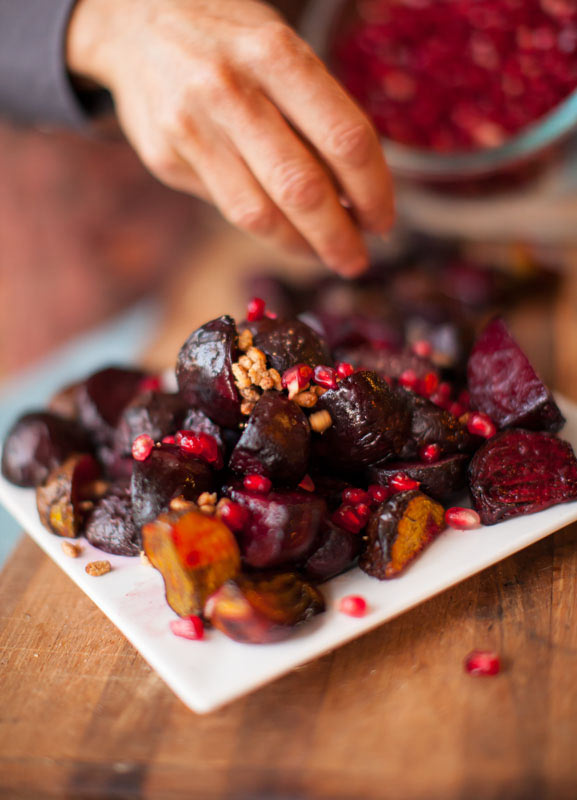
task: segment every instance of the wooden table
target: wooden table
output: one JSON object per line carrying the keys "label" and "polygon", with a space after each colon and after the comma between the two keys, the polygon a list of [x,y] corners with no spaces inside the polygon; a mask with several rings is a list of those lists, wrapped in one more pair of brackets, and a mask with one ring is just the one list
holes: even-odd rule
{"label": "wooden table", "polygon": [[[573,800],[577,795],[577,531],[576,524],[491,568],[371,633],[211,715],[197,717],[179,702],[116,629],[30,540],[23,540],[0,577],[0,798],[179,798],[257,800],[366,800],[390,798],[407,800]],[[555,387],[577,400],[577,278],[570,276],[554,310],[533,304],[516,317],[515,327]],[[494,648],[502,654],[505,670],[494,679],[474,679],[463,673],[462,659],[472,648]]]}

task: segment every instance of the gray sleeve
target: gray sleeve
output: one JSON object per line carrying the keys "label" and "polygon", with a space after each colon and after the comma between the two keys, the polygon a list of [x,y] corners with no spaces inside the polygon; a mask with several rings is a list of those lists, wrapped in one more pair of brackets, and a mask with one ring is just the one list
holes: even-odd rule
{"label": "gray sleeve", "polygon": [[38,123],[54,123],[77,127],[86,123],[88,110],[81,97],[74,89],[65,66],[65,38],[69,17],[76,0],[0,0],[0,115],[18,121]]}

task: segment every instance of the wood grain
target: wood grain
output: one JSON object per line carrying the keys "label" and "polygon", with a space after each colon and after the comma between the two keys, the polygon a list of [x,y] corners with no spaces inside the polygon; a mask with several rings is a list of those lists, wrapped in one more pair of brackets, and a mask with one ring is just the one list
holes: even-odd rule
{"label": "wood grain", "polygon": [[[577,795],[577,767],[574,755],[577,729],[577,525],[557,533],[359,639],[211,715],[198,717],[182,705],[93,604],[26,538],[0,576],[0,797],[12,800],[23,798],[198,798],[202,800],[385,800],[573,800]],[[515,331],[538,342],[540,365],[563,391],[577,400],[577,277],[571,273],[554,309],[536,307],[515,316]],[[472,648],[495,648],[503,655],[504,671],[494,679],[473,679],[462,671],[462,659]]]}

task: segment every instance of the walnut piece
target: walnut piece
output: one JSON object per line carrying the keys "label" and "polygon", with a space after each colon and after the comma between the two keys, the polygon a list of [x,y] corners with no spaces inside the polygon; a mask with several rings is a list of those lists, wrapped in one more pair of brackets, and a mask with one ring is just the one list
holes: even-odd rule
{"label": "walnut piece", "polygon": [[244,329],[239,335],[238,346],[241,351],[246,351],[253,346],[253,337],[251,331],[248,329]]}
{"label": "walnut piece", "polygon": [[110,561],[106,560],[100,560],[96,561],[90,562],[86,565],[85,570],[86,573],[92,576],[98,577],[110,572],[112,568]]}
{"label": "walnut piece", "polygon": [[292,398],[293,402],[297,403],[300,407],[311,408],[315,406],[317,402],[318,398],[316,394],[312,391],[305,391],[307,390],[296,393]]}
{"label": "walnut piece", "polygon": [[321,410],[310,415],[309,422],[312,430],[318,433],[322,433],[332,425],[332,418],[327,410]]}
{"label": "walnut piece", "polygon": [[242,415],[248,416],[251,414],[254,409],[256,403],[248,401],[244,401],[241,405],[240,410]]}
{"label": "walnut piece", "polygon": [[65,555],[71,558],[77,558],[81,552],[81,548],[77,545],[65,540],[61,544],[61,549]]}

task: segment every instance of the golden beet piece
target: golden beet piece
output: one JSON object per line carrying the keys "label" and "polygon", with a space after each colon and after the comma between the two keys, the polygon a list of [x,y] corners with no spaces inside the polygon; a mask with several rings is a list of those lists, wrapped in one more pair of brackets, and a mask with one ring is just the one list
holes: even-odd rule
{"label": "golden beet piece", "polygon": [[324,599],[316,588],[295,573],[282,573],[271,575],[265,574],[241,575],[225,583],[207,602],[205,612],[212,625],[229,637],[239,642],[259,644],[279,641],[288,637],[296,627],[325,609]]}
{"label": "golden beet piece", "polygon": [[375,511],[367,527],[367,546],[359,561],[359,565],[363,571],[381,580],[395,577],[403,571],[426,546],[446,527],[443,506],[421,492],[414,490],[399,493],[383,504]]}
{"label": "golden beet piece", "polygon": [[155,521],[144,525],[142,532],[144,550],[152,565],[161,572],[165,585],[166,599],[171,608],[180,616],[201,615],[207,598],[225,582],[236,575],[240,567],[240,553],[236,540],[228,527],[220,519],[189,509],[184,505],[181,510],[176,509],[160,515]]}
{"label": "golden beet piece", "polygon": [[42,524],[51,532],[64,537],[73,538],[79,535],[86,516],[92,509],[93,488],[100,475],[100,468],[94,458],[88,455],[71,455],[62,465],[55,468],[49,475],[45,483],[37,488],[36,493],[37,507]]}

